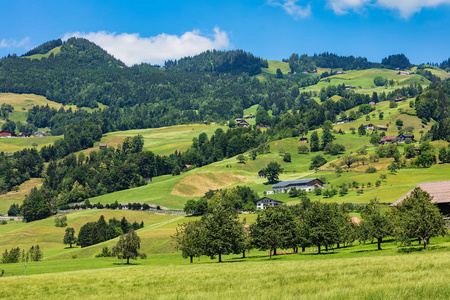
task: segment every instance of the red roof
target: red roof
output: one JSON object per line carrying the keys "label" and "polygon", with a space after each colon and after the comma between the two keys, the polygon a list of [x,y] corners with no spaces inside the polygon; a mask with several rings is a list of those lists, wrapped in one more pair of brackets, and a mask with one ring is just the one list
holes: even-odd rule
{"label": "red roof", "polygon": [[397,135],[392,135],[390,136],[383,136],[380,141],[382,142],[391,141],[397,138]]}

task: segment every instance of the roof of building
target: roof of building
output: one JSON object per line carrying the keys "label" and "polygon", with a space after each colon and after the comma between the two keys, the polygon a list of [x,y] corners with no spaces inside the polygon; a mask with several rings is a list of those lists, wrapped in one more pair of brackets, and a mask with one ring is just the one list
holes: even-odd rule
{"label": "roof of building", "polygon": [[266,197],[264,197],[260,199],[256,202],[262,201],[260,200],[264,200],[266,199],[277,203],[281,203],[279,204],[283,203],[282,201],[272,198]]}
{"label": "roof of building", "polygon": [[384,142],[383,141],[393,140],[397,138],[397,135],[392,135],[390,136],[383,136],[380,141]]}
{"label": "roof of building", "polygon": [[382,125],[377,125],[377,128],[381,128],[386,129],[389,127]]}
{"label": "roof of building", "polygon": [[358,217],[351,217],[351,222],[355,223],[355,224],[359,225],[361,221]]}
{"label": "roof of building", "polygon": [[311,178],[307,179],[303,179],[286,181],[281,182],[274,185],[273,184],[273,188],[282,188],[291,185],[305,185],[312,181],[316,180],[320,180],[317,178]]}
{"label": "roof of building", "polygon": [[[437,203],[450,203],[450,180],[446,181],[424,182],[417,185],[416,187],[419,187],[429,193],[433,198],[430,202]],[[410,196],[414,188],[407,193],[398,200],[390,206],[395,206],[401,204],[403,200]]]}

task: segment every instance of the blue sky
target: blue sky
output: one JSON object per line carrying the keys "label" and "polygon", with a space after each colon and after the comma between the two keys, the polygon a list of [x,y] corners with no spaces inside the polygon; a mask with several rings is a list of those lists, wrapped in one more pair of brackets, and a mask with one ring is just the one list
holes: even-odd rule
{"label": "blue sky", "polygon": [[291,0],[191,1],[161,0],[145,1],[97,1],[93,0],[65,1],[0,0],[0,57],[13,53],[22,54],[31,48],[50,40],[72,36],[85,37],[95,42],[129,65],[140,62],[161,63],[165,60],[196,54],[207,49],[243,49],[263,58],[280,60],[289,57],[291,53],[312,54],[326,51],[344,55],[363,56],[376,63],[389,54],[405,53],[413,63],[440,62],[450,57],[450,0]]}

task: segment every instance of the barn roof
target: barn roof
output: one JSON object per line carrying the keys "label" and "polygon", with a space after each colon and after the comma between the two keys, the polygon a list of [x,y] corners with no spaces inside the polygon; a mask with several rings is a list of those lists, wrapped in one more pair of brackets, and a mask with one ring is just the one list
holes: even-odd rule
{"label": "barn roof", "polygon": [[[450,203],[450,180],[446,181],[425,182],[421,183],[416,186],[429,193],[433,198],[430,202],[437,203]],[[409,197],[414,188],[407,193],[398,200],[390,206],[396,206],[402,203],[403,200]]]}
{"label": "barn roof", "polygon": [[291,185],[305,185],[312,181],[316,180],[320,180],[317,178],[311,178],[307,179],[303,179],[286,181],[281,182],[274,185],[273,184],[273,188],[282,188]]}

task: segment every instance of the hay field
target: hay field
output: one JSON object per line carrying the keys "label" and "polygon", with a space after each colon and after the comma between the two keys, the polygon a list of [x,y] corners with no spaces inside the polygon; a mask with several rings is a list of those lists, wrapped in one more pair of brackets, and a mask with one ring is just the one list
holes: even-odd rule
{"label": "hay field", "polygon": [[181,180],[174,188],[171,193],[171,195],[174,195],[186,197],[202,197],[207,191],[220,189],[228,187],[233,184],[238,183],[242,183],[251,182],[248,178],[244,176],[231,173],[201,173],[197,174],[193,174],[189,175]]}
{"label": "hay field", "polygon": [[19,191],[11,191],[5,194],[0,195],[0,213],[6,214],[8,210],[13,203],[19,204],[21,205],[26,195],[30,193],[31,189],[34,187],[40,188],[42,185],[42,178],[31,178],[31,179],[23,183],[19,187]]}

